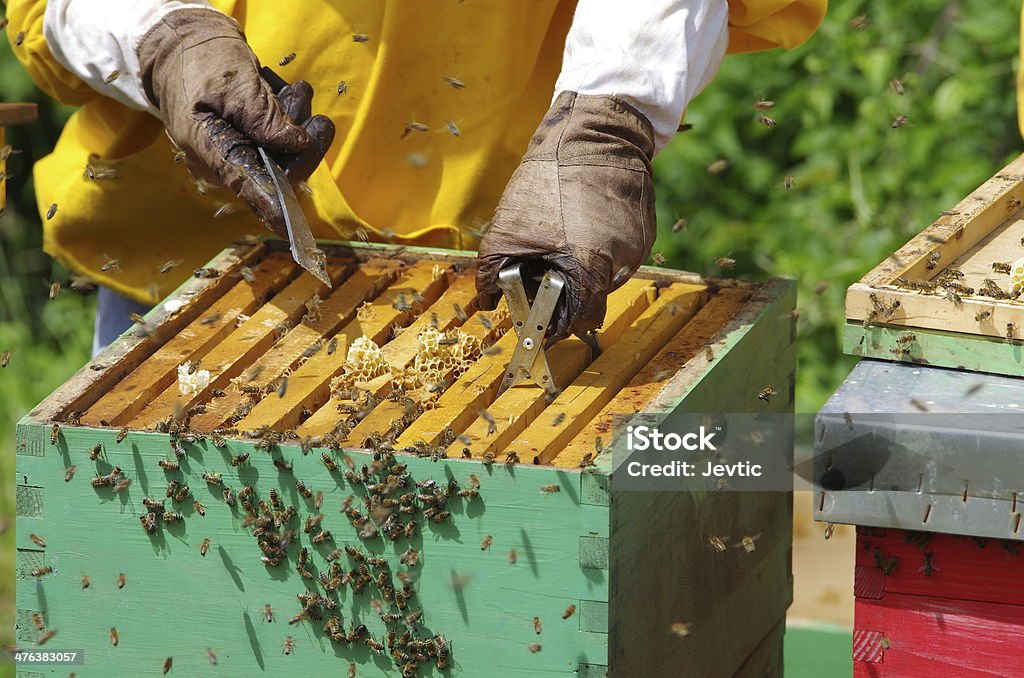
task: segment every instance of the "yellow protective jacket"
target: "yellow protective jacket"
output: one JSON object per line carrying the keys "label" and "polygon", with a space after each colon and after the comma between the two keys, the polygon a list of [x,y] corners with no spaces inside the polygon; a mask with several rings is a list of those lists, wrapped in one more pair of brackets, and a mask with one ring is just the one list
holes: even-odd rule
{"label": "yellow protective jacket", "polygon": [[[287,80],[305,79],[316,89],[313,110],[331,117],[339,130],[335,143],[309,182],[313,196],[306,201],[306,214],[317,237],[348,240],[359,226],[373,237],[434,246],[473,248],[471,232],[489,219],[536,126],[550,104],[576,0],[497,0],[492,2],[312,0],[291,3],[212,0],[214,6],[239,21],[255,54]],[[9,37],[24,31],[23,44],[13,50],[40,88],[63,103],[82,106],[68,122],[52,154],[38,161],[33,172],[40,214],[56,202],[58,213],[44,224],[44,249],[69,267],[140,301],[155,302],[240,234],[266,232],[244,206],[229,216],[213,219],[214,211],[234,197],[221,189],[201,195],[183,166],[173,163],[173,152],[158,120],[100,95],[57,63],[48,49],[42,28],[46,0],[10,0],[7,10]],[[827,0],[730,0],[730,53],[797,45],[810,37],[823,16]],[[86,178],[85,167],[91,153],[119,172],[117,178],[99,181]],[[411,119],[429,125],[430,133],[402,136]],[[157,274],[162,262],[184,258],[184,264],[169,275]],[[101,272],[107,258],[120,259],[120,271]],[[457,90],[444,81],[445,75],[460,79],[466,86]],[[357,32],[371,36],[368,43],[356,43],[349,37]],[[290,64],[278,68],[277,62],[292,51],[297,55]],[[446,121],[453,121],[462,133],[457,137],[446,131]],[[338,93],[342,80],[348,91]]]}

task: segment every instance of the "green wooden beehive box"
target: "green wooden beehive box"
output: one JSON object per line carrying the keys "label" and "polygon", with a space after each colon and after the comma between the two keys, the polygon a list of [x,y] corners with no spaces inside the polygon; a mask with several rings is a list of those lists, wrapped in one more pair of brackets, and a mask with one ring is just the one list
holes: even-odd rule
{"label": "green wooden beehive box", "polygon": [[[328,246],[332,290],[297,269],[277,242],[239,243],[218,257],[23,419],[17,432],[17,642],[34,650],[43,632],[56,631],[44,648],[85,650],[84,666],[21,668],[18,675],[159,676],[170,658],[172,675],[345,675],[352,664],[357,675],[578,676],[779,675],[785,611],[790,601],[791,504],[787,493],[615,493],[609,455],[613,416],[641,412],[657,421],[674,412],[788,412],[792,410],[794,285],[782,280],[761,284],[717,280],[648,268],[612,295],[597,358],[579,338],[560,342],[547,353],[561,391],[553,400],[529,382],[496,395],[514,340],[505,311],[473,311],[472,254],[343,244]],[[708,536],[736,531],[761,534],[756,551],[709,549]],[[767,385],[778,393],[768,401],[757,396]]]}

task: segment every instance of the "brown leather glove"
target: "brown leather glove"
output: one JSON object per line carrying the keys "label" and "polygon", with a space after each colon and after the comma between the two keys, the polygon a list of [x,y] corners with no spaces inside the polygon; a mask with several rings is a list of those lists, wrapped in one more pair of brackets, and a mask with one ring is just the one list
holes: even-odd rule
{"label": "brown leather glove", "polygon": [[185,152],[189,170],[197,177],[229,188],[248,203],[256,215],[274,231],[286,238],[283,216],[270,179],[256,150],[261,145],[287,172],[292,181],[303,181],[315,170],[334,138],[334,124],[324,115],[311,116],[312,87],[302,80],[289,85],[261,65],[247,44],[240,26],[232,18],[211,9],[186,9],[170,12],[143,37],[137,49],[147,97],[157,106],[170,138]]}
{"label": "brown leather glove", "polygon": [[566,289],[552,322],[551,337],[558,338],[599,327],[605,316],[607,295],[630,277],[649,255],[656,236],[656,220],[650,162],[654,151],[653,129],[649,121],[633,107],[611,96],[581,95],[565,91],[558,96],[537,129],[520,164],[507,185],[491,226],[480,243],[477,276],[478,306],[492,310],[502,296],[496,280],[500,269],[517,262],[525,262],[528,270],[556,269],[566,277]]}

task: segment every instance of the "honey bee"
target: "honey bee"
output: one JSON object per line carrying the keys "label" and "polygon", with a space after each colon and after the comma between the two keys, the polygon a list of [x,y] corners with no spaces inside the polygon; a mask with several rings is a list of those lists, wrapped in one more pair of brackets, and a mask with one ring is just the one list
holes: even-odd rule
{"label": "honey bee", "polygon": [[212,485],[223,485],[223,480],[221,473],[212,472],[204,472],[202,475],[203,480]]}
{"label": "honey bee", "polygon": [[112,646],[117,647],[119,643],[119,635],[118,630],[114,627],[110,627],[109,635]]}
{"label": "honey bee", "polygon": [[312,492],[301,480],[295,482],[295,487],[299,494],[308,499],[312,496]]}
{"label": "honey bee", "polygon": [[176,471],[180,470],[180,465],[176,462],[165,459],[158,460],[158,464],[164,471]]}
{"label": "honey bee", "polygon": [[218,665],[218,658],[214,651],[210,648],[206,648],[206,653],[208,658],[211,665]]}
{"label": "honey bee", "polygon": [[285,640],[283,644],[282,653],[286,656],[290,656],[294,650],[294,640],[292,636],[286,636]]}
{"label": "honey bee", "polygon": [[338,82],[337,89],[337,95],[341,95],[346,93],[348,89],[348,82],[343,80]]}
{"label": "honey bee", "polygon": [[548,494],[557,493],[561,491],[560,485],[556,484],[550,484],[541,486],[540,490],[542,494]]}
{"label": "honey bee", "polygon": [[370,37],[365,34],[354,34],[352,37],[353,42],[360,43],[364,43],[369,41]]}
{"label": "honey bee", "polygon": [[189,486],[183,483],[177,491],[174,497],[174,500],[179,503],[185,501],[190,494],[191,494]]}
{"label": "honey bee", "polygon": [[669,630],[671,634],[681,638],[690,635],[691,626],[693,625],[681,622],[675,622],[670,625]]}
{"label": "honey bee", "polygon": [[198,513],[201,517],[205,517],[206,513],[205,508],[202,503],[197,500],[193,502],[193,507],[196,513]]}
{"label": "honey bee", "polygon": [[725,552],[727,549],[723,539],[717,536],[712,535],[708,537],[709,544],[719,552]]}
{"label": "honey bee", "polygon": [[230,487],[224,487],[222,494],[223,501],[230,507],[234,507],[236,504],[235,497]]}
{"label": "honey bee", "polygon": [[37,645],[42,646],[56,635],[57,631],[53,629],[49,629],[51,630],[42,631],[39,635],[37,639]]}
{"label": "honey bee", "polygon": [[296,57],[296,52],[292,52],[282,57],[278,62],[279,66],[283,67],[289,65]]}
{"label": "honey bee", "polygon": [[274,466],[280,471],[284,472],[288,472],[292,471],[292,465],[286,461],[282,458],[278,458],[273,461]]}
{"label": "honey bee", "polygon": [[116,437],[115,441],[118,445],[125,440],[127,436],[129,431],[127,427],[120,430]]}
{"label": "honey bee", "polygon": [[230,461],[231,466],[235,467],[239,467],[249,459],[251,453],[242,453],[233,457]]}
{"label": "honey bee", "polygon": [[184,520],[184,516],[178,512],[166,512],[162,514],[163,520],[168,523],[175,522],[180,522]]}
{"label": "honey bee", "polygon": [[86,589],[90,587],[91,583],[89,578],[87,575],[83,575],[80,584],[82,589]]}
{"label": "honey bee", "polygon": [[46,213],[46,220],[50,220],[56,215],[58,208],[57,203],[52,203],[49,207]]}
{"label": "honey bee", "polygon": [[272,608],[269,603],[264,605],[263,612],[263,618],[265,623],[274,623],[274,613]]}
{"label": "honey bee", "polygon": [[770,402],[772,396],[776,395],[777,393],[776,389],[770,385],[769,385],[759,391],[757,398],[766,402]]}
{"label": "honey bee", "polygon": [[42,614],[37,612],[32,614],[32,622],[35,627],[38,631],[42,631],[45,627],[44,620]]}
{"label": "honey bee", "polygon": [[566,608],[562,615],[562,619],[568,619],[574,614],[576,610],[576,606],[573,604],[569,604]]}
{"label": "honey bee", "polygon": [[139,516],[140,522],[147,534],[154,534],[157,530],[157,514],[151,510],[145,515]]}
{"label": "honey bee", "polygon": [[540,617],[533,617],[533,628],[536,634],[542,634],[542,625]]}
{"label": "honey bee", "polygon": [[73,478],[77,469],[76,465],[71,465],[66,468],[64,479],[65,479],[65,482],[70,482]]}
{"label": "honey bee", "polygon": [[487,535],[483,540],[480,547],[482,551],[489,549],[492,544],[493,540],[493,536]]}
{"label": "honey bee", "polygon": [[908,124],[909,120],[908,116],[900,114],[891,123],[890,127],[894,129],[902,128]]}
{"label": "honey bee", "polygon": [[205,557],[208,551],[210,544],[210,538],[204,538],[201,543],[200,550],[200,555]]}
{"label": "honey bee", "polygon": [[51,446],[56,446],[61,433],[60,424],[54,423],[51,428],[49,438]]}
{"label": "honey bee", "polygon": [[29,535],[30,539],[38,546],[41,548],[46,548],[46,543],[44,539],[40,536],[34,533]]}
{"label": "honey bee", "polygon": [[155,500],[150,498],[144,498],[142,501],[143,504],[148,510],[160,513],[164,512],[164,502]]}
{"label": "honey bee", "polygon": [[1009,322],[1006,326],[1006,332],[1005,339],[1006,343],[1013,343],[1015,337],[1016,327],[1013,322]]}
{"label": "honey bee", "polygon": [[356,666],[354,663],[350,663],[348,667],[347,674],[347,678],[356,678],[357,675],[356,670]]}
{"label": "honey bee", "polygon": [[39,568],[33,569],[30,574],[34,577],[42,577],[53,572],[52,566],[44,566]]}
{"label": "honey bee", "polygon": [[[20,46],[23,44],[25,37],[25,31],[19,31],[16,36],[14,42],[16,46]],[[5,21],[7,20],[5,16]]]}
{"label": "honey bee", "polygon": [[106,76],[104,80],[104,84],[111,84],[118,79],[120,75],[119,71],[115,69]]}

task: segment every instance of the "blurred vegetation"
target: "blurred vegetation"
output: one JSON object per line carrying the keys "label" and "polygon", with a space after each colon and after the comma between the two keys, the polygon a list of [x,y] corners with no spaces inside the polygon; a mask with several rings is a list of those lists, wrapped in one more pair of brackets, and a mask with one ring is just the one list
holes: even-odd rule
{"label": "blurred vegetation", "polygon": [[[797,50],[729,57],[713,85],[693,103],[686,118],[694,130],[681,134],[655,161],[660,233],[656,248],[673,267],[757,279],[778,276],[797,278],[800,288],[798,411],[814,412],[853,366],[840,352],[844,289],[1020,152],[1014,95],[1019,3],[978,0],[868,3],[836,0],[816,37]],[[12,487],[14,422],[88,360],[94,298],[66,291],[52,303],[47,298],[50,281],[67,282],[67,273],[41,252],[41,228],[32,193],[31,164],[51,149],[69,112],[39,94],[9,51],[6,41],[0,41],[0,101],[39,101],[40,121],[36,125],[8,130],[8,142],[23,151],[9,161],[8,207],[0,222],[0,350],[12,350],[11,365],[0,374],[0,439],[3,443],[1,515],[13,515]],[[0,566],[6,577],[0,585],[0,642],[9,642],[13,533],[2,536]],[[776,102],[766,114],[778,122],[772,129],[757,121],[752,104],[761,97]],[[724,272],[712,263],[723,255],[737,260],[736,268]],[[714,176],[705,167],[722,158],[729,168]],[[689,221],[686,231],[675,233],[671,228],[681,216]],[[906,126],[890,126],[899,115],[907,116]],[[894,77],[905,91],[899,95],[889,84]],[[786,175],[796,182],[789,191],[783,186]]]}

